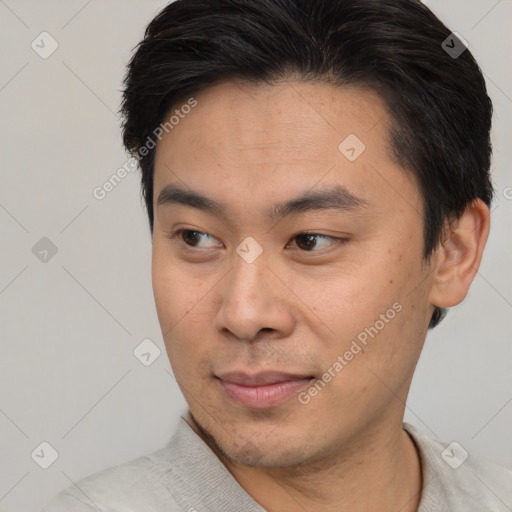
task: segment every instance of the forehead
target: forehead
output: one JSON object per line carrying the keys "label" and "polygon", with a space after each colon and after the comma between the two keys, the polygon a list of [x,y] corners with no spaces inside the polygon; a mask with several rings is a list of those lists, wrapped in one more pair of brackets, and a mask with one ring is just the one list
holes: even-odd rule
{"label": "forehead", "polygon": [[[261,152],[282,154],[287,151],[292,160],[337,148],[339,139],[353,132],[361,138],[371,139],[371,144],[387,139],[389,120],[385,103],[378,95],[369,90],[352,87],[337,87],[324,82],[303,82],[281,81],[274,84],[253,84],[245,82],[224,82],[211,86],[196,97],[198,105],[182,119],[179,126],[175,126],[170,134],[180,141],[187,138],[189,143],[200,140],[212,149],[217,148],[234,154],[242,152],[253,154],[256,158]],[[193,134],[185,127],[193,122]],[[172,111],[181,108],[179,104],[173,107]],[[315,142],[311,145],[303,146],[305,142]]]}
{"label": "forehead", "polygon": [[[216,196],[253,202],[258,198],[270,197],[282,201],[297,195],[321,182],[325,185],[340,185],[369,202],[384,195],[395,196],[405,187],[408,194],[416,195],[410,173],[399,167],[392,158],[389,140],[390,118],[384,101],[371,91],[353,87],[338,87],[322,82],[301,82],[283,81],[275,84],[221,83],[210,87],[194,97],[198,104],[158,142],[155,163],[155,199],[159,190],[171,182],[184,184],[195,190],[218,191]],[[180,109],[180,104],[173,106],[173,112]]]}

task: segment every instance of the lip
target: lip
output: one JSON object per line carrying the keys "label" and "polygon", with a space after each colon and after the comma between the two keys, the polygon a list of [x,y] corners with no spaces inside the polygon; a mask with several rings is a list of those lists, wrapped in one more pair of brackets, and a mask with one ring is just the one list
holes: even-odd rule
{"label": "lip", "polygon": [[217,377],[224,392],[235,402],[243,407],[253,409],[262,409],[276,407],[292,396],[297,394],[302,389],[310,384],[314,377],[280,372],[263,372],[258,374],[250,375],[240,372],[231,372]]}

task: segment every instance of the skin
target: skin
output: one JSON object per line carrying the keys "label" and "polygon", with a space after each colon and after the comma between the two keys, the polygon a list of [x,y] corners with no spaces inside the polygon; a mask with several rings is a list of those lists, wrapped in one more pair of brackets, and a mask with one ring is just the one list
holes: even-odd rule
{"label": "skin", "polygon": [[[274,84],[220,83],[196,95],[198,105],[158,143],[155,162],[153,255],[152,268],[156,307],[172,369],[190,408],[188,420],[192,427],[211,446],[243,488],[269,512],[364,510],[415,511],[419,504],[422,484],[421,467],[416,447],[402,427],[405,404],[413,373],[423,346],[434,304],[446,308],[462,301],[477,270],[489,229],[489,209],[476,199],[463,216],[448,226],[441,243],[428,262],[423,259],[422,197],[409,171],[396,165],[388,145],[389,119],[385,105],[375,93],[357,88],[339,88],[319,82],[282,81]],[[270,369],[319,378],[349,349],[353,340],[397,303],[403,307],[323,389],[304,406],[295,395],[273,408],[257,409],[243,407],[228,397],[216,376],[235,370],[251,374]],[[273,205],[332,185],[340,185],[365,202],[365,206],[348,211],[332,210],[302,212],[271,222],[264,214]],[[178,185],[227,205],[225,214],[213,214],[182,204],[158,204],[159,193],[166,185]],[[355,134],[367,147],[355,161],[349,161],[337,147],[350,134]],[[250,235],[264,250],[254,262],[248,264],[235,250]],[[306,231],[346,240],[342,243],[317,237],[310,247],[297,235]],[[181,228],[206,233],[199,238],[171,234]]]}

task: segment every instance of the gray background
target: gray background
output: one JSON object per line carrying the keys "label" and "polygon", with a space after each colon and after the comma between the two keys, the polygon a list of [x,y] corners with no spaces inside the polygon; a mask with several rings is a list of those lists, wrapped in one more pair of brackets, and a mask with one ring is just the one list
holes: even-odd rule
{"label": "gray background", "polygon": [[[128,160],[121,146],[118,112],[122,74],[133,46],[138,42],[148,21],[165,5],[165,1],[56,1],[0,0],[1,39],[0,94],[1,143],[0,202],[1,255],[0,274],[0,510],[25,512],[37,510],[58,491],[88,474],[159,448],[166,443],[185,407],[165,354],[155,311],[150,280],[150,236],[139,192],[138,174],[132,172],[100,202],[91,193]],[[495,107],[493,179],[497,193],[493,211],[491,233],[483,263],[466,301],[450,312],[443,324],[430,334],[414,380],[405,419],[446,442],[458,441],[470,454],[512,467],[512,391],[510,372],[512,319],[511,236],[512,201],[511,148],[510,144],[512,95],[510,65],[512,4],[511,0],[430,0],[426,3],[454,30],[463,35],[483,69]],[[144,366],[132,352],[147,337],[163,352],[150,366]],[[58,248],[56,254],[42,262],[31,249],[45,236]],[[47,30],[60,47],[44,60],[31,47],[32,40],[46,52],[52,47],[38,35]],[[46,440],[60,455],[47,470],[40,467],[51,455],[50,449],[38,446]]]}

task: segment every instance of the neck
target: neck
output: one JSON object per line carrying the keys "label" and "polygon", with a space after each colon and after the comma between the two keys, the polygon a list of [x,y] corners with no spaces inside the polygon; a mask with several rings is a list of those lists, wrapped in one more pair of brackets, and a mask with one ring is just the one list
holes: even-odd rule
{"label": "neck", "polygon": [[[215,447],[211,446],[243,489],[268,512],[302,512],[306,510],[325,512],[348,510],[355,512],[370,510],[416,512],[420,501],[422,481],[420,460],[414,443],[399,423],[392,428],[381,425],[377,428],[369,428],[348,446],[340,447],[327,458],[292,467],[249,467],[229,459]],[[198,426],[194,424],[193,429],[200,434]]]}

